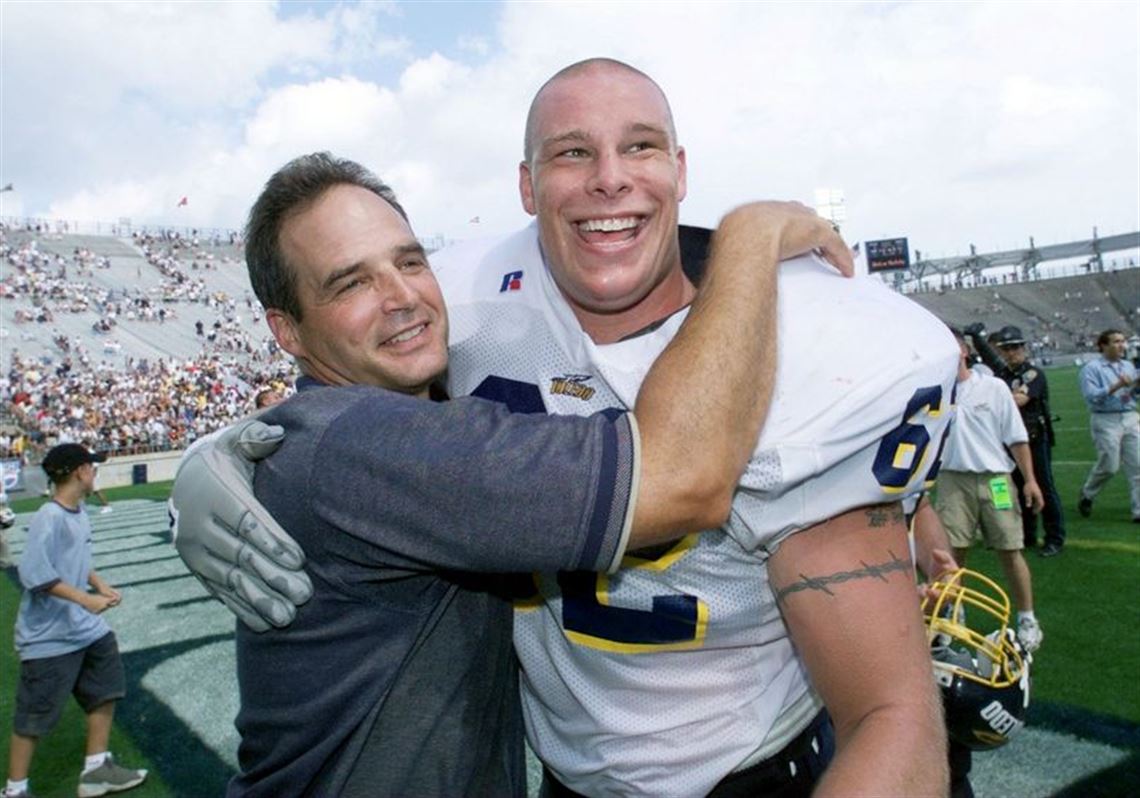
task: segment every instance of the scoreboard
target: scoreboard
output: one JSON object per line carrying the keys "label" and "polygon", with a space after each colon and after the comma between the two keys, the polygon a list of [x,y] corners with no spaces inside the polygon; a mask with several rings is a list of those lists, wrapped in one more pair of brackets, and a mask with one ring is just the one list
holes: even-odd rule
{"label": "scoreboard", "polygon": [[864,242],[869,273],[899,270],[909,268],[910,262],[908,239],[904,237]]}

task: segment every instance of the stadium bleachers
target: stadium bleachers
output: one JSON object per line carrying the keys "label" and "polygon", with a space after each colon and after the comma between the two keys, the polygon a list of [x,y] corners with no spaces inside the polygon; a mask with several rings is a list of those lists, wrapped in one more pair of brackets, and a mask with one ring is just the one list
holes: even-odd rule
{"label": "stadium bleachers", "polygon": [[[52,314],[52,322],[18,322],[18,310],[30,310],[32,305],[26,297],[6,295],[0,303],[0,340],[7,356],[15,348],[23,357],[54,363],[63,354],[53,340],[58,333],[85,344],[94,362],[105,361],[114,366],[121,366],[125,359],[190,358],[202,351],[203,341],[196,335],[195,322],[200,320],[208,329],[222,314],[215,308],[201,302],[162,302],[164,275],[148,262],[138,242],[106,236],[55,234],[47,236],[17,231],[6,234],[8,246],[14,249],[34,240],[38,252],[61,257],[69,264],[68,280],[87,286],[92,294],[101,289],[112,292],[112,302],[140,295],[166,307],[168,313],[164,322],[146,321],[123,314],[116,317],[116,328],[109,334],[94,333],[92,326],[99,316],[94,309],[77,312],[62,311],[60,302],[47,301]],[[210,259],[182,255],[178,258],[186,274],[206,280],[206,296],[218,296],[236,300],[237,319],[260,345],[270,336],[267,326],[253,323],[254,315],[246,300],[256,305],[239,249],[228,245],[203,249]],[[78,278],[72,260],[77,249],[107,258],[108,268],[93,268],[88,276]],[[0,263],[0,282],[8,282],[17,269],[6,257]],[[194,262],[211,264],[210,270],[191,268]]]}
{"label": "stadium bleachers", "polygon": [[250,286],[240,250],[231,243],[199,245],[196,241],[160,234],[120,238],[0,228],[0,457],[20,456],[31,462],[57,441],[76,440],[114,455],[179,448],[249,412],[256,390],[271,385],[280,390],[291,383],[295,372],[291,360],[277,349]]}
{"label": "stadium bleachers", "polygon": [[1034,340],[1048,342],[1040,351],[1062,354],[1095,351],[1094,341],[1100,331],[1109,328],[1121,329],[1130,334],[1136,331],[1140,317],[1140,270],[1130,269],[1121,271],[1094,272],[1087,275],[911,294],[911,298],[948,323],[963,325],[981,321],[992,331],[1008,324],[1016,325]]}

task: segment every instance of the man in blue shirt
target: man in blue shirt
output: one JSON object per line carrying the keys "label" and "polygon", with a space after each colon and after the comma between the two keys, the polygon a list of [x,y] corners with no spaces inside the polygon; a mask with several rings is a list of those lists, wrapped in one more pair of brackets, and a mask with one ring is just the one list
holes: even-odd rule
{"label": "man in blue shirt", "polygon": [[1108,481],[1122,466],[1129,485],[1133,523],[1140,523],[1140,421],[1136,409],[1137,371],[1125,356],[1127,344],[1123,332],[1108,328],[1096,340],[1102,356],[1084,365],[1080,372],[1080,388],[1090,411],[1090,429],[1097,452],[1097,458],[1082,488],[1078,509],[1083,517],[1090,517],[1094,499]]}

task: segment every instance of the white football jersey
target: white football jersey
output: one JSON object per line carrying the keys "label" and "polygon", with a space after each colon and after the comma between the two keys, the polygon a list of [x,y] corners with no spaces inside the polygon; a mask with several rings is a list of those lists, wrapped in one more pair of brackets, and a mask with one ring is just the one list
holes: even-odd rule
{"label": "white football jersey", "polygon": [[[528,739],[538,755],[566,786],[584,795],[702,796],[726,775],[776,753],[807,724],[821,706],[796,655],[768,583],[766,560],[784,537],[851,508],[902,498],[927,484],[947,424],[959,349],[946,327],[918,305],[870,280],[846,280],[812,256],[784,263],[779,282],[779,365],[774,400],[759,442],[734,501],[730,522],[720,530],[687,537],[660,551],[630,553],[617,574],[545,574],[534,577],[541,597],[520,605],[514,621]],[[598,346],[585,334],[544,267],[534,225],[503,239],[465,244],[432,256],[451,313],[450,387],[453,395],[476,394],[505,401],[518,411],[587,414],[610,408],[633,408],[642,378],[685,318],[682,310],[651,330],[614,344]]]}

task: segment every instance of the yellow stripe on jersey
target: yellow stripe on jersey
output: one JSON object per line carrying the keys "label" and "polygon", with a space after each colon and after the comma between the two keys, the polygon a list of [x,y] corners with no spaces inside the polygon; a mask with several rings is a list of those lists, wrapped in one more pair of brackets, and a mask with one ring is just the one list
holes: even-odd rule
{"label": "yellow stripe on jersey", "polygon": [[627,554],[622,558],[621,568],[635,568],[656,571],[663,571],[670,567],[696,545],[698,541],[698,534],[689,534],[680,539],[661,555],[652,559],[634,554]]}
{"label": "yellow stripe on jersey", "polygon": [[[706,602],[698,601],[697,610],[697,620],[694,639],[668,643],[623,643],[569,630],[564,630],[567,638],[575,644],[612,653],[629,654],[651,653],[697,649],[703,646],[707,630],[709,610]],[[599,592],[597,600],[604,601],[603,593]]]}

